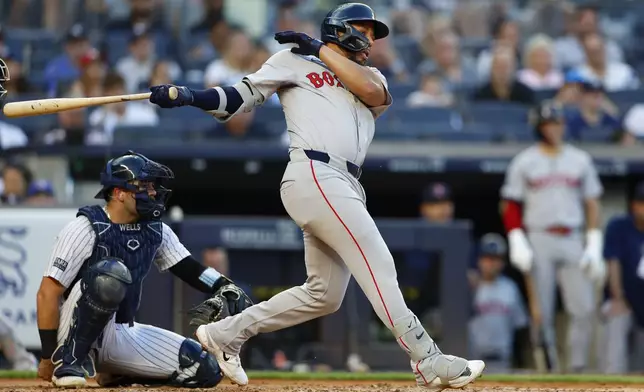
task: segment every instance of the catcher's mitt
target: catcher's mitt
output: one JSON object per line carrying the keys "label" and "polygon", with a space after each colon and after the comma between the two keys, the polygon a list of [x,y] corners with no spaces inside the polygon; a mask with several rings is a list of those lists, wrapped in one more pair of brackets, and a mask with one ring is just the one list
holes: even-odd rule
{"label": "catcher's mitt", "polygon": [[241,312],[254,304],[243,290],[234,284],[230,283],[221,287],[214,293],[212,297],[206,300],[188,311],[188,315],[192,317],[190,321],[190,326],[198,326],[218,321]]}

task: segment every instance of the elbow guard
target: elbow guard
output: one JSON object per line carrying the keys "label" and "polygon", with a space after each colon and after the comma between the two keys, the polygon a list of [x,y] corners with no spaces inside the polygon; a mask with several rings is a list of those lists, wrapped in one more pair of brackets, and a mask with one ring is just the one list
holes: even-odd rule
{"label": "elbow guard", "polygon": [[232,86],[226,87],[217,87],[213,88],[219,93],[219,107],[215,110],[207,111],[211,114],[220,122],[225,123],[236,114],[240,112],[250,112],[254,107],[262,104],[264,99],[261,93],[248,81],[245,79]]}
{"label": "elbow guard", "polygon": [[518,202],[510,200],[506,200],[506,207],[503,213],[503,222],[507,233],[508,233],[515,229],[522,229],[522,210],[521,206]]}

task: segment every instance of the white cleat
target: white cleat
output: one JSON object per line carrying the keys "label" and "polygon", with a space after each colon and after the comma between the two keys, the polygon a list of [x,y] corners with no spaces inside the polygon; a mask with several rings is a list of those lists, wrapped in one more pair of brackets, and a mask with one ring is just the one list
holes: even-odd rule
{"label": "white cleat", "polygon": [[206,329],[206,325],[200,325],[197,329],[195,334],[201,345],[210,353],[214,355],[224,375],[230,379],[234,383],[241,386],[247,385],[249,381],[247,375],[241,365],[241,361],[239,355],[230,355],[222,351],[218,345],[207,331]]}
{"label": "white cleat", "polygon": [[86,386],[87,384],[85,377],[70,376],[66,376],[59,378],[54,377],[52,377],[52,382],[56,387],[63,388],[81,388]]}
{"label": "white cleat", "polygon": [[[413,366],[413,371],[416,376],[417,384],[431,391],[441,391],[450,388],[455,389],[462,388],[471,383],[481,376],[486,364],[480,360],[473,360],[467,361],[467,367],[459,375],[449,379],[441,378],[432,373],[433,372],[422,369],[424,360]],[[456,358],[451,356],[445,356],[447,357]]]}

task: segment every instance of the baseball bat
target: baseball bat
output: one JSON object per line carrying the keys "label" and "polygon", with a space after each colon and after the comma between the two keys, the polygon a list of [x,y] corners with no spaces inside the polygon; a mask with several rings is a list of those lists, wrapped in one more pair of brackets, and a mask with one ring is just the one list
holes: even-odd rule
{"label": "baseball bat", "polygon": [[[3,112],[6,117],[12,118],[51,114],[71,110],[95,106],[115,103],[149,99],[151,93],[142,93],[138,94],[131,94],[111,96],[74,98],[59,98],[39,99],[26,101],[10,102],[4,105]],[[171,87],[168,92],[170,99],[175,99],[179,96],[176,87]]]}

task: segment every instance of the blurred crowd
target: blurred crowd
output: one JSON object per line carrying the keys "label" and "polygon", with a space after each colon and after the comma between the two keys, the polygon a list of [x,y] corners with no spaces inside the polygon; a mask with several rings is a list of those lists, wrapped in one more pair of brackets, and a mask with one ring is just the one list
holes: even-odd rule
{"label": "blurred crowd", "polygon": [[[414,137],[423,138],[436,130],[459,131],[485,132],[485,125],[503,121],[504,133],[515,129],[519,139],[528,125],[527,108],[542,99],[553,98],[566,105],[569,139],[634,144],[643,133],[639,71],[644,70],[644,52],[635,44],[644,32],[644,4],[623,0],[607,2],[540,0],[376,0],[368,2],[392,29],[390,37],[375,42],[369,61],[387,76],[395,103],[390,111],[408,110],[402,118],[416,127]],[[150,85],[166,83],[184,84],[196,88],[230,84],[259,69],[272,54],[284,48],[271,38],[278,30],[298,30],[317,37],[322,16],[339,0],[255,0],[243,3],[226,0],[102,0],[72,1],[15,0],[0,2],[4,8],[0,39],[0,57],[6,60],[12,77],[7,86],[9,101],[44,96],[70,97],[114,95],[147,91]],[[160,112],[145,101],[66,112],[38,120],[12,121],[0,118],[0,147],[5,149],[33,144],[111,144],[118,129],[125,128],[127,132],[164,127],[184,128],[187,117],[196,121],[189,131],[198,138],[269,138],[286,141],[285,128],[274,132],[266,127],[270,115],[258,110],[240,115],[223,126],[187,110]],[[497,118],[477,114],[492,105],[525,109],[519,117]],[[396,137],[398,126],[382,118],[376,137]],[[266,104],[279,112],[279,100],[275,96]],[[441,111],[450,111],[449,121],[442,121]],[[453,112],[462,118],[455,122]]]}

